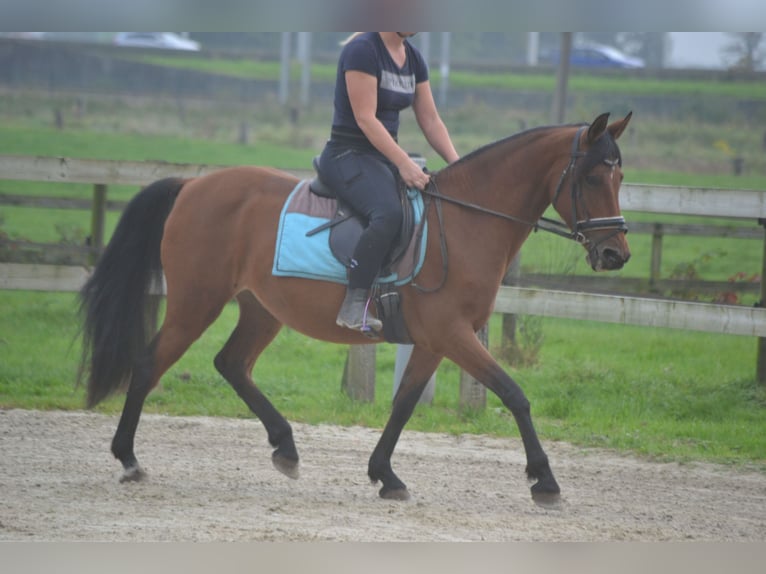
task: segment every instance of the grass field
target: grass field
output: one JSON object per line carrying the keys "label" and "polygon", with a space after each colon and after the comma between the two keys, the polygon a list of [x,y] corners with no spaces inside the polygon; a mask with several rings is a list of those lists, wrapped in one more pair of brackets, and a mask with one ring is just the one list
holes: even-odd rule
{"label": "grass field", "polygon": [[[545,337],[537,364],[523,368],[505,367],[519,381],[531,401],[539,430],[545,439],[625,450],[659,459],[717,461],[766,467],[766,446],[762,439],[766,426],[766,391],[754,381],[755,342],[750,338],[547,319],[539,326]],[[83,390],[74,387],[78,354],[75,294],[0,292],[0,408],[79,409],[83,404]],[[339,387],[347,348],[311,340],[285,328],[255,367],[255,381],[289,419],[303,422],[382,427],[387,419],[392,391],[395,346],[378,345],[376,400],[374,404],[353,403]],[[158,413],[242,417],[252,416],[211,364],[236,321],[236,306],[230,304],[215,324],[170,371],[149,398],[145,410]],[[515,437],[517,433],[511,414],[490,394],[486,411],[462,412],[458,403],[459,371],[447,361],[439,369],[433,406],[419,406],[408,428],[453,433],[481,433]],[[117,397],[98,406],[100,412],[118,413],[123,399]],[[490,346],[499,344],[500,318],[496,315],[491,322]]]}
{"label": "grass field", "polygon": [[[584,70],[574,68],[570,72],[570,82],[572,90],[599,93],[693,96],[703,92],[710,95],[743,99],[766,100],[766,87],[756,81],[728,82],[713,83],[700,80],[673,80],[633,76],[595,76]],[[279,80],[281,70],[279,61],[259,61],[247,58],[215,58],[185,54],[181,57],[142,54],[133,56],[121,55],[123,59],[129,59],[166,67],[191,69],[202,72],[248,79]],[[479,73],[452,69],[449,79],[451,84],[460,87],[483,88],[495,88],[524,91],[552,91],[555,86],[555,75],[551,73],[485,72]],[[311,67],[311,77],[316,80],[334,81],[336,73],[335,65],[314,62]],[[441,78],[440,70],[435,67],[429,72],[433,83],[439,85]],[[290,70],[294,79],[299,79],[302,67],[295,62]]]}
{"label": "grass field", "polygon": [[[528,324],[544,339],[536,364],[508,368],[528,394],[543,439],[614,448],[662,459],[720,461],[766,467],[766,391],[754,381],[756,342],[750,338],[538,318]],[[204,163],[273,165],[286,168],[306,168],[326,137],[327,111],[308,111],[297,126],[292,125],[284,113],[266,104],[261,110],[223,109],[190,103],[181,111],[175,102],[150,103],[130,98],[88,98],[85,113],[75,113],[75,98],[0,93],[0,153]],[[0,292],[0,408],[81,409],[84,393],[73,387],[78,353],[75,294]],[[759,133],[734,123],[715,126],[666,125],[650,118],[635,118],[636,132],[621,139],[627,181],[715,187],[766,189],[764,159],[757,154]],[[386,344],[378,347],[376,403],[371,405],[353,403],[339,390],[346,348],[309,340],[285,328],[257,365],[254,377],[290,420],[382,427],[389,413],[395,348]],[[164,379],[147,403],[147,411],[177,414],[252,416],[213,368],[212,359],[233,327],[237,308],[228,306],[219,320]],[[517,434],[512,418],[492,395],[483,412],[462,412],[458,405],[458,370],[447,362],[440,367],[434,406],[419,407],[408,428],[456,433]],[[680,265],[693,264],[704,278],[723,280],[738,272],[759,273],[762,254],[760,241],[667,238],[663,254],[663,275]],[[0,232],[37,241],[82,240],[89,226],[88,212],[1,207]],[[452,111],[447,119],[463,152],[513,132],[521,113],[513,110],[500,114],[479,109]],[[556,238],[536,234],[525,247],[522,263],[527,270],[585,273],[582,250]],[[88,185],[0,182],[0,192],[90,198]],[[647,277],[651,238],[629,235],[634,258],[621,274]],[[749,168],[743,176],[731,175],[728,151],[746,149]],[[245,117],[252,127],[249,145],[235,143],[239,121]],[[127,200],[137,189],[129,187],[111,187],[110,198]],[[64,129],[52,127],[52,108],[64,110]],[[500,316],[491,322],[491,345],[499,344]],[[118,412],[122,402],[118,397],[98,407],[105,412]],[[413,133],[402,134],[415,152],[421,144]],[[107,236],[117,220],[110,214]]]}

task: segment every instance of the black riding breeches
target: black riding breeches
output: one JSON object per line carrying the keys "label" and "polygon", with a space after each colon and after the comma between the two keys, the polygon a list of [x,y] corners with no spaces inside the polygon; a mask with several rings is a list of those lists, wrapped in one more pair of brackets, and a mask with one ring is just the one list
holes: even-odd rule
{"label": "black riding breeches", "polygon": [[329,141],[320,156],[319,169],[323,181],[334,189],[340,198],[349,203],[353,209],[367,219],[367,225],[355,250],[349,273],[349,287],[370,289],[387,253],[400,230],[402,219],[402,209],[397,188],[396,168],[380,154],[364,152]]}

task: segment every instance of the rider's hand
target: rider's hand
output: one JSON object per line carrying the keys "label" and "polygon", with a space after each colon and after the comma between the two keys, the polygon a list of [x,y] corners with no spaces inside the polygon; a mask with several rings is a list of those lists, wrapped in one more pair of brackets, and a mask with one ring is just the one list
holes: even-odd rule
{"label": "rider's hand", "polygon": [[430,180],[430,175],[424,172],[422,168],[415,163],[412,159],[408,158],[404,163],[398,167],[400,175],[408,187],[413,187],[422,190],[426,187]]}

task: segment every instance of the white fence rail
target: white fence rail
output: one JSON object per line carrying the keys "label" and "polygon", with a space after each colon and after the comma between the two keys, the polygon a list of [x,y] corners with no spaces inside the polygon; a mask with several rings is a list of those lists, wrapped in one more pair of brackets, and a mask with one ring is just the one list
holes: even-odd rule
{"label": "white fence rail", "polygon": [[[760,337],[759,349],[766,352],[766,309],[712,304],[512,287],[502,287],[496,301],[495,311],[503,313],[528,314],[657,327],[707,331],[736,335]],[[0,180],[30,180],[48,182],[70,182],[100,184],[144,185],[158,179],[171,176],[193,177],[214,171],[223,166],[149,162],[113,161],[65,158],[0,155]],[[728,190],[633,184],[624,184],[621,193],[621,206],[628,211],[757,219],[766,217],[766,191]],[[64,268],[55,266],[0,264],[0,289],[77,290],[87,273],[83,268]],[[764,372],[759,374],[759,380],[766,381],[766,361],[759,358],[759,365],[764,364]],[[288,170],[298,177],[308,177],[313,172]]]}
{"label": "white fence rail", "polygon": [[495,301],[495,311],[503,313],[535,315],[593,321],[710,332],[734,335],[766,337],[766,308],[761,308],[654,299],[624,296],[606,295],[513,287],[502,287]]}
{"label": "white fence rail", "polygon": [[[503,286],[497,295],[494,311],[501,313],[535,315],[593,321],[712,332],[735,335],[766,337],[766,308],[761,308],[651,299],[646,298],[595,294]],[[83,267],[0,263],[0,289],[20,290],[61,291],[78,291],[88,276],[88,271]]]}
{"label": "white fence rail", "polygon": [[638,184],[623,184],[620,193],[620,203],[623,210],[683,215],[694,215],[754,219],[766,217],[766,192],[747,190],[726,190],[710,188],[693,188]]}
{"label": "white fence rail", "polygon": [[[51,182],[61,182],[144,186],[156,180],[168,177],[191,178],[206,174],[225,167],[220,165],[204,165],[151,161],[141,162],[133,161],[99,160],[53,157],[0,155],[0,179]],[[289,171],[299,177],[307,176],[311,171],[307,170]]]}
{"label": "white fence rail", "polygon": [[[224,166],[161,162],[144,162],[25,156],[0,155],[0,179],[103,184],[143,185],[165,177],[194,177],[214,171]],[[762,191],[675,187],[625,183],[621,191],[621,203],[623,210],[659,213],[746,218],[766,218],[766,192]],[[285,170],[299,177],[307,177],[314,172],[308,170]]]}

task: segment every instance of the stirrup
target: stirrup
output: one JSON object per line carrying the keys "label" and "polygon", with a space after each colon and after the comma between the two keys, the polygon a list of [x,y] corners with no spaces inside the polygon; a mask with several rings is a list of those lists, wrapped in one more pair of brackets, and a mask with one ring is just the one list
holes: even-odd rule
{"label": "stirrup", "polygon": [[340,317],[336,318],[336,325],[353,330],[358,331],[366,335],[370,335],[377,336],[382,330],[383,326],[381,321],[374,317],[369,316],[365,310],[365,312],[361,321],[361,322],[354,321],[350,322]]}
{"label": "stirrup", "polygon": [[361,332],[367,335],[376,335],[382,331],[382,322],[378,319],[368,314],[368,308],[370,299],[368,295],[368,290],[359,288],[348,290],[338,313],[336,320],[336,325]]}

